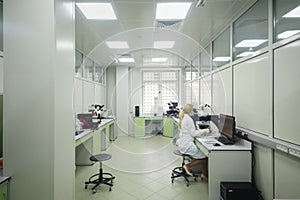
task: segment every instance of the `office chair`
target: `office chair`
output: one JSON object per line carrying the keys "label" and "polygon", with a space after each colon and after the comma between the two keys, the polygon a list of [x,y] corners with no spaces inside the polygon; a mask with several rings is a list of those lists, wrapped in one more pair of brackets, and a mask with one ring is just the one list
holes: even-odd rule
{"label": "office chair", "polygon": [[89,184],[93,184],[94,186],[92,189],[93,193],[96,193],[96,187],[100,185],[100,184],[104,184],[110,186],[109,189],[110,192],[112,189],[113,183],[113,179],[115,179],[115,178],[112,174],[108,173],[103,173],[102,162],[103,161],[105,161],[111,159],[112,156],[109,154],[104,153],[100,154],[92,155],[89,159],[94,162],[98,162],[100,163],[100,167],[99,172],[100,173],[92,175],[86,183],[85,181],[85,189],[87,189],[87,187]]}
{"label": "office chair", "polygon": [[[173,184],[175,179],[179,177],[183,177],[185,180],[186,185],[188,188],[189,184],[189,180],[188,178],[189,176],[183,168],[184,164],[185,166],[185,161],[189,161],[193,158],[189,155],[185,154],[183,154],[177,149],[176,151],[175,149],[173,153],[176,155],[181,156],[182,156],[182,162],[181,167],[177,167],[172,170],[171,179]],[[199,176],[193,173],[194,181],[197,181],[197,178]]]}

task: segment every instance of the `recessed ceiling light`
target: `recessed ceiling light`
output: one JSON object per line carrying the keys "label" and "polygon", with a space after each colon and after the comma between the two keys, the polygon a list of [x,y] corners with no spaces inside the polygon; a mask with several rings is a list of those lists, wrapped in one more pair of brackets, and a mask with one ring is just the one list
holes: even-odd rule
{"label": "recessed ceiling light", "polygon": [[216,57],[212,60],[215,62],[225,62],[230,60],[230,57]]}
{"label": "recessed ceiling light", "polygon": [[237,44],[236,47],[256,47],[267,41],[268,40],[260,39],[252,39],[248,40],[244,40]]}
{"label": "recessed ceiling light", "polygon": [[278,39],[282,39],[287,38],[300,32],[300,30],[289,30],[291,31],[286,31],[279,34],[278,35]]}
{"label": "recessed ceiling light", "polygon": [[285,18],[299,18],[300,16],[300,6],[299,6],[295,8],[284,15],[282,16]]}
{"label": "recessed ceiling light", "polygon": [[175,2],[171,3],[157,3],[156,12],[156,19],[161,20],[180,20],[185,18],[189,10],[192,3],[190,2]]}
{"label": "recessed ceiling light", "polygon": [[152,58],[152,62],[166,62],[168,59],[169,58],[159,57],[157,58]]}
{"label": "recessed ceiling light", "polygon": [[127,42],[125,41],[106,41],[106,44],[109,48],[114,49],[128,49],[129,47]]}
{"label": "recessed ceiling light", "polygon": [[131,63],[135,62],[134,58],[128,57],[121,57],[117,59],[120,61],[118,62],[126,62],[124,63],[128,62],[126,63]]}
{"label": "recessed ceiling light", "polygon": [[109,20],[113,20],[117,19],[113,9],[111,3],[76,3],[76,4],[81,11],[85,16],[88,19],[92,19]]}
{"label": "recessed ceiling light", "polygon": [[165,49],[169,48],[173,48],[173,47],[175,43],[175,41],[154,41],[154,48],[162,49],[166,48]]}

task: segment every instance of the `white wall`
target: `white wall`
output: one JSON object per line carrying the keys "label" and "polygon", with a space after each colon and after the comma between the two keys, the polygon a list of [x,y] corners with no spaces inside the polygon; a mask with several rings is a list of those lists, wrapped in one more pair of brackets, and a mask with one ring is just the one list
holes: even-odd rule
{"label": "white wall", "polygon": [[212,75],[207,75],[209,76],[206,76],[200,80],[200,98],[201,104],[206,104],[211,105],[212,88],[211,79],[212,81],[211,76]]}
{"label": "white wall", "polygon": [[132,111],[134,115],[134,105],[135,106],[140,106],[140,111],[142,111],[142,94],[143,96],[142,79],[141,68],[136,67],[131,70],[131,90],[132,91],[130,95],[131,104],[130,111]]}
{"label": "white wall", "polygon": [[130,116],[129,111],[130,110],[129,105],[129,93],[130,95],[129,86],[129,80],[128,67],[124,66],[117,66],[116,71],[116,111],[117,121],[118,135],[121,136],[128,135],[128,121]]}
{"label": "white wall", "polygon": [[220,113],[232,115],[232,68],[230,67],[228,68],[213,74],[212,103],[212,109],[215,114],[222,114]]}
{"label": "white wall", "polygon": [[99,104],[107,106],[106,105],[106,86],[104,85],[93,82],[83,79],[79,78],[75,78],[74,99],[74,113],[87,113],[88,111],[88,107],[93,104]]}
{"label": "white wall", "polygon": [[194,106],[194,108],[199,108],[200,102],[200,81],[198,80],[194,80],[193,82],[192,80],[191,87],[192,87],[191,94],[191,102]]}
{"label": "white wall", "polygon": [[[300,51],[300,40],[286,44],[287,45],[274,49],[270,48],[266,53],[225,68],[218,72],[213,72],[212,104],[213,108],[216,112],[226,112],[231,109],[230,102],[227,106],[227,101],[233,100],[233,115],[236,117],[237,125],[260,133],[268,136],[278,138],[300,146],[299,128],[298,123],[298,114],[300,110],[298,106],[300,99],[299,59]],[[254,142],[253,147],[253,157],[255,160],[255,165],[253,171],[255,178],[255,183],[265,200],[271,200],[275,198],[282,199],[300,199],[299,190],[295,186],[300,185],[299,169],[300,165],[300,160],[283,153],[278,152]],[[208,93],[204,93],[205,89],[209,91],[209,78],[201,78],[201,102],[209,102],[209,97]],[[273,97],[273,86],[274,88],[274,100]],[[274,102],[274,113],[273,110],[273,100]],[[274,115],[274,124],[272,122]],[[207,84],[203,85],[205,81]]]}
{"label": "white wall", "polygon": [[14,200],[33,199],[56,200],[65,199],[75,199],[75,173],[74,169],[75,159],[74,136],[74,124],[72,108],[72,92],[74,83],[75,49],[74,18],[75,10],[74,3],[70,0],[51,0],[43,1],[35,0],[27,1],[12,0],[4,2],[4,59],[4,152],[4,176],[12,176],[9,187],[9,197]]}
{"label": "white wall", "polygon": [[116,116],[116,67],[114,66],[110,66],[107,68],[106,75],[106,100],[107,108],[111,110]]}
{"label": "white wall", "polygon": [[274,161],[274,168],[275,194],[275,198],[278,199],[300,199],[299,184],[300,186],[300,175],[299,171],[300,167],[300,163],[299,158],[292,157],[284,153],[280,152],[275,152]]}
{"label": "white wall", "polygon": [[273,179],[274,181],[273,172],[273,153],[272,149],[263,146],[256,143],[254,143],[252,147],[253,147],[253,155],[252,153],[253,159],[255,164],[254,169],[252,172],[255,178],[255,183],[257,188],[261,191],[263,196],[265,200],[273,200]]}
{"label": "white wall", "polygon": [[78,78],[75,78],[74,88],[73,93],[74,91],[73,98],[74,110],[74,114],[77,113],[82,113],[83,111],[83,80]]}

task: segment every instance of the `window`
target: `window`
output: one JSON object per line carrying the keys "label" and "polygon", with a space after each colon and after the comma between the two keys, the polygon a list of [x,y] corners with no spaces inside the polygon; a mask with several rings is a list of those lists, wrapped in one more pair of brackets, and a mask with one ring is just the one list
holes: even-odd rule
{"label": "window", "polygon": [[198,78],[198,69],[194,67],[189,66],[185,66],[184,71],[185,69],[185,80],[188,81]]}
{"label": "window", "polygon": [[200,72],[201,76],[206,74],[210,72],[211,71],[210,60],[211,62],[210,55],[210,48],[211,46],[210,45],[206,47],[200,54]]}
{"label": "window", "polygon": [[149,71],[144,71],[143,73],[142,71],[143,83],[143,113],[146,114],[152,114],[153,110],[153,107],[156,105],[161,106],[164,110],[165,112],[168,108],[168,104],[170,101],[174,101],[178,102],[178,90],[179,86],[178,71],[163,71],[159,72]]}
{"label": "window", "polygon": [[[300,0],[276,0],[274,1],[274,5],[275,11],[274,9],[275,19],[275,25],[274,42],[290,37],[297,34],[300,34],[300,17],[299,13],[300,9]],[[297,11],[298,9],[298,13],[297,15]]]}
{"label": "window", "polygon": [[75,53],[75,77],[82,77],[83,67],[82,68],[83,64],[83,54],[76,50]]}
{"label": "window", "polygon": [[267,46],[268,44],[268,0],[258,0],[255,4],[236,21],[234,22],[233,27],[233,59],[235,60],[247,56],[255,55],[259,53],[259,50]]}
{"label": "window", "polygon": [[200,75],[199,60],[199,55],[195,57],[192,61],[192,72],[195,72],[196,76],[195,78],[198,78]]}
{"label": "window", "polygon": [[215,69],[230,62],[230,29],[228,28],[219,36],[213,42],[213,69]]}
{"label": "window", "polygon": [[84,70],[85,74],[84,72],[85,76],[84,77],[89,80],[93,81],[94,79],[94,62],[90,59],[86,57],[85,62],[85,66]]}
{"label": "window", "polygon": [[95,64],[95,68],[94,81],[101,84],[105,84],[103,82],[103,78],[104,74],[103,71],[104,71],[102,67],[97,64]]}

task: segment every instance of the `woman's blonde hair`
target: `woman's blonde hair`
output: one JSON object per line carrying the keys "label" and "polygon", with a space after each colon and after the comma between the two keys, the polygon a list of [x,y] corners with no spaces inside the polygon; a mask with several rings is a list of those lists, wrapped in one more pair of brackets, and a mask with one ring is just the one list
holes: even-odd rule
{"label": "woman's blonde hair", "polygon": [[189,114],[191,113],[193,109],[193,105],[191,104],[185,104],[181,110],[179,114],[179,120],[178,127],[181,128],[181,124],[184,116],[184,114]]}

